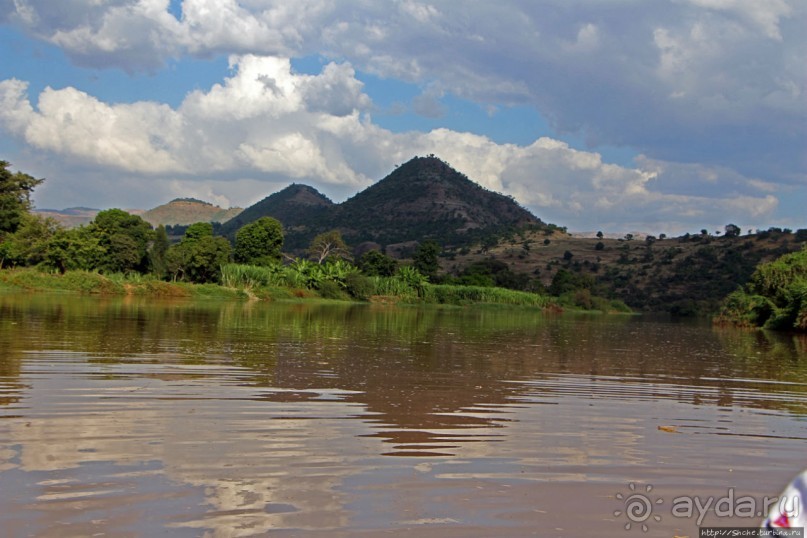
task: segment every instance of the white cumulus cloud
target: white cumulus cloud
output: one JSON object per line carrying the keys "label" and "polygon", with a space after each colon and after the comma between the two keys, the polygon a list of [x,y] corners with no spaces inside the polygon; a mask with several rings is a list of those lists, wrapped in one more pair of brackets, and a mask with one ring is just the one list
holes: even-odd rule
{"label": "white cumulus cloud", "polygon": [[[656,2],[557,0],[474,2],[407,0],[388,2],[301,0],[183,0],[180,18],[169,12],[169,0],[5,0],[2,20],[62,49],[76,64],[98,68],[119,68],[133,74],[159,71],[169,59],[229,55],[231,73],[214,86],[190,92],[177,107],[154,102],[110,103],[74,88],[50,88],[31,96],[24,80],[0,81],[0,126],[32,151],[60,158],[43,192],[56,193],[55,181],[93,183],[104,196],[114,196],[115,189],[101,187],[111,174],[136,182],[138,197],[190,188],[241,204],[255,201],[255,188],[279,188],[290,180],[310,181],[337,197],[354,192],[414,155],[434,153],[489,188],[510,193],[546,220],[582,227],[627,227],[655,222],[684,229],[698,220],[718,224],[742,214],[761,222],[775,213],[782,186],[807,184],[806,38],[807,6],[798,0],[660,0]],[[534,106],[558,132],[581,134],[593,149],[583,150],[545,136],[528,145],[500,144],[483,135],[449,130],[393,133],[372,122],[372,103],[355,70],[418,84],[423,92],[411,104],[422,115],[436,119],[447,112],[441,99],[450,94],[490,107],[514,104]],[[604,162],[596,148],[599,144],[634,148],[643,155],[630,167]],[[294,73],[289,58],[312,54],[334,59],[315,75]]]}
{"label": "white cumulus cloud", "polygon": [[[169,59],[185,56],[245,55],[295,57],[317,53],[360,70],[424,85],[438,83],[440,90],[489,106],[516,104],[535,106],[560,132],[579,132],[592,145],[628,146],[654,159],[733,167],[742,175],[770,177],[779,182],[807,183],[807,162],[802,151],[807,132],[807,78],[803,66],[807,64],[807,5],[801,0],[663,0],[654,1],[510,0],[459,2],[452,0],[400,0],[388,2],[301,0],[183,0],[179,19],[168,12],[169,0],[14,0],[5,18],[34,36],[57,45],[79,65],[120,68],[133,73],[158,69]],[[440,116],[439,104],[427,90],[416,104],[424,115]],[[349,102],[324,102],[328,113],[345,114],[352,110]],[[334,95],[311,87],[320,97]]]}
{"label": "white cumulus cloud", "polygon": [[42,92],[35,110],[25,95],[28,84],[13,79],[0,82],[0,98],[5,105],[0,116],[8,130],[33,147],[92,163],[146,173],[179,171],[181,167],[173,154],[173,142],[180,134],[181,119],[168,106],[146,102],[118,105],[105,104],[93,97],[73,88],[58,90],[47,88]]}
{"label": "white cumulus cloud", "polygon": [[[548,222],[573,223],[582,228],[635,229],[643,223],[655,223],[667,233],[708,222],[715,225],[741,214],[761,221],[778,207],[769,183],[741,175],[729,169],[640,158],[632,168],[604,162],[599,153],[572,148],[564,142],[543,136],[528,145],[500,144],[483,135],[438,129],[428,132],[395,133],[375,125],[368,111],[373,108],[349,64],[328,64],[316,75],[294,73],[288,58],[249,56],[231,57],[232,75],[208,89],[192,91],[176,109],[157,103],[110,104],[72,88],[43,90],[34,104],[27,94],[27,83],[12,79],[0,82],[0,122],[7,131],[38,151],[59,156],[61,167],[46,184],[46,192],[61,200],[84,195],[96,184],[110,205],[135,206],[137,198],[150,199],[162,192],[165,198],[190,195],[245,206],[295,180],[310,183],[337,198],[356,192],[412,156],[435,153],[472,179],[493,190],[508,193]],[[122,194],[108,184],[112,173],[128,182],[128,200],[113,199]]]}

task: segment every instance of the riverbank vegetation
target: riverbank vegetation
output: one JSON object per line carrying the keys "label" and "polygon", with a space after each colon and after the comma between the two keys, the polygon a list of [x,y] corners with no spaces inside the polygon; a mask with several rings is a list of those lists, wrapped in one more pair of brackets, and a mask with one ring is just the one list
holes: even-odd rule
{"label": "riverbank vegetation", "polygon": [[592,297],[588,289],[552,297],[542,289],[528,289],[529,282],[519,278],[505,266],[478,264],[457,277],[439,273],[438,257],[443,249],[434,241],[421,241],[410,262],[404,264],[377,250],[368,250],[354,263],[352,252],[337,229],[315,236],[303,258],[283,254],[284,232],[280,221],[264,216],[237,229],[233,245],[227,238],[215,235],[213,224],[201,222],[188,226],[180,240],[172,244],[163,225],[155,229],[140,217],[119,209],[101,210],[89,224],[67,230],[51,219],[31,214],[30,193],[42,180],[8,170],[8,163],[2,161],[0,168],[4,196],[0,216],[0,282],[4,288],[70,291],[95,294],[126,295],[231,297],[257,299],[321,299],[462,305],[473,304],[505,304],[557,309],[568,308],[622,312],[630,311],[623,303]]}
{"label": "riverbank vegetation", "polygon": [[[222,266],[222,284],[195,284],[190,282],[161,280],[152,275],[126,274],[120,273],[102,274],[96,271],[73,270],[62,273],[34,268],[8,268],[0,271],[0,291],[24,290],[70,292],[98,295],[120,295],[183,298],[250,299],[280,301],[294,301],[318,299],[391,303],[448,305],[463,306],[475,304],[491,304],[535,307],[557,311],[565,308],[616,313],[629,313],[630,309],[620,302],[597,298],[589,305],[581,305],[567,297],[558,298],[534,293],[491,287],[433,284],[407,266],[392,277],[366,276],[354,270],[341,279],[336,269],[305,274],[290,266],[268,267],[233,264]],[[296,265],[306,266],[305,261]]]}
{"label": "riverbank vegetation", "polygon": [[[83,226],[67,229],[40,214],[31,214],[30,193],[42,181],[20,172],[12,173],[3,161],[0,171],[0,268],[34,268],[61,274],[79,271],[150,279],[168,284],[224,284],[254,297],[296,295],[358,300],[430,301],[457,304],[484,301],[524,304],[545,304],[588,310],[626,310],[625,304],[638,311],[667,312],[677,316],[715,316],[726,296],[748,281],[758,265],[799,249],[807,239],[807,229],[744,230],[732,223],[721,229],[670,237],[628,233],[621,237],[601,232],[584,237],[569,235],[564,228],[540,221],[508,197],[486,192],[433,156],[414,159],[347,202],[336,204],[310,186],[292,185],[249,208],[225,224],[204,222],[154,228],[140,217],[117,209],[94,211]],[[249,266],[269,269],[270,275],[254,279],[246,275]],[[244,266],[225,275],[223,268],[233,264]],[[211,214],[207,210],[198,213],[200,222]],[[178,199],[179,205],[202,202]],[[149,289],[164,289],[165,285],[149,284]]]}
{"label": "riverbank vegetation", "polygon": [[730,294],[725,300],[715,322],[719,324],[729,324],[746,327],[807,332],[807,246],[800,251],[785,255],[771,262],[762,264],[755,271],[746,285]]}

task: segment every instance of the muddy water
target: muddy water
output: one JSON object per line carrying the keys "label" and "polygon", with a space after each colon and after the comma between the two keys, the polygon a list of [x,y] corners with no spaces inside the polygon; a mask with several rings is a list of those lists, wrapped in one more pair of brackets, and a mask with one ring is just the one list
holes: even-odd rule
{"label": "muddy water", "polygon": [[[0,295],[0,533],[4,536],[440,536],[697,536],[699,513],[672,512],[675,499],[724,500],[719,510],[706,510],[702,525],[755,526],[759,518],[730,505],[743,496],[761,505],[765,496],[775,496],[807,460],[807,341],[793,337],[715,329],[707,325],[674,323],[633,317],[545,316],[529,310],[396,308],[375,306],[172,303],[152,300]],[[639,493],[651,503],[644,515],[628,515],[624,499]]]}

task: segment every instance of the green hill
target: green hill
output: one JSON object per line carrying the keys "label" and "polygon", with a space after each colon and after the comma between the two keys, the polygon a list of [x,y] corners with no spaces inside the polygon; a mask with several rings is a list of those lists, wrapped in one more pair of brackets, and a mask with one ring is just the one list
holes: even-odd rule
{"label": "green hill", "polygon": [[308,243],[323,227],[327,227],[327,223],[332,215],[331,211],[334,206],[333,202],[315,189],[309,186],[298,184],[292,184],[284,189],[267,197],[242,211],[239,215],[222,226],[221,233],[232,240],[238,229],[265,216],[272,217],[280,221],[283,225],[285,236],[284,248],[288,250],[294,250],[306,247]]}
{"label": "green hill", "polygon": [[544,227],[542,221],[520,206],[512,198],[485,189],[437,158],[430,156],[415,158],[397,168],[389,175],[341,204],[334,204],[313,188],[302,185],[292,185],[248,208],[222,228],[222,234],[233,237],[238,228],[263,216],[273,216],[283,224],[286,236],[285,249],[295,251],[303,250],[316,234],[333,229],[339,229],[347,243],[354,246],[369,242],[395,250],[426,239],[433,239],[445,246],[469,245],[488,237],[531,226]]}
{"label": "green hill", "polygon": [[469,244],[488,236],[531,225],[540,226],[542,221],[516,203],[512,198],[483,188],[435,157],[416,157],[396,169],[386,177],[338,206],[334,215],[345,238],[354,243],[370,241],[384,245],[432,239],[443,245],[454,246]]}

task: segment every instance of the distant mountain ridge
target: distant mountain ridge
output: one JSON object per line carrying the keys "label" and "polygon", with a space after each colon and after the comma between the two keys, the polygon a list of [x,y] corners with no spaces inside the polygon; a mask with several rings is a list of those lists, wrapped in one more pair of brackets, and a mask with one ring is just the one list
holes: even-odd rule
{"label": "distant mountain ridge", "polygon": [[485,189],[434,156],[413,158],[376,183],[341,204],[335,204],[312,187],[294,184],[246,209],[240,215],[223,226],[222,233],[232,238],[239,227],[265,216],[275,217],[283,224],[286,235],[285,247],[290,250],[304,249],[316,234],[338,228],[348,243],[354,246],[369,242],[384,247],[400,245],[432,239],[449,246],[471,245],[484,237],[530,226],[544,226],[543,222],[510,197]]}
{"label": "distant mountain ridge", "polygon": [[242,208],[237,207],[225,209],[213,204],[193,198],[177,198],[167,203],[141,213],[142,218],[154,226],[165,225],[188,225],[198,222],[216,222],[225,223],[242,212]]}
{"label": "distant mountain ridge", "polygon": [[[178,198],[149,210],[135,209],[124,209],[129,213],[140,216],[154,227],[161,225],[188,225],[198,222],[215,222],[224,223],[241,213],[242,208],[236,207],[225,209],[211,203],[193,198]],[[45,217],[51,217],[64,226],[69,228],[76,227],[90,223],[101,210],[93,208],[81,207],[73,207],[60,210],[54,209],[35,209],[34,212]]]}
{"label": "distant mountain ridge", "polygon": [[38,212],[47,213],[57,213],[65,215],[82,216],[89,213],[93,213],[97,214],[100,210],[95,208],[83,207],[72,207],[70,208],[66,208],[61,210],[45,208],[41,209],[37,209]]}
{"label": "distant mountain ridge", "polygon": [[53,209],[35,209],[33,212],[43,217],[48,217],[52,218],[62,225],[69,228],[76,227],[86,224],[92,221],[100,210],[99,209],[83,207],[73,207],[61,210]]}

